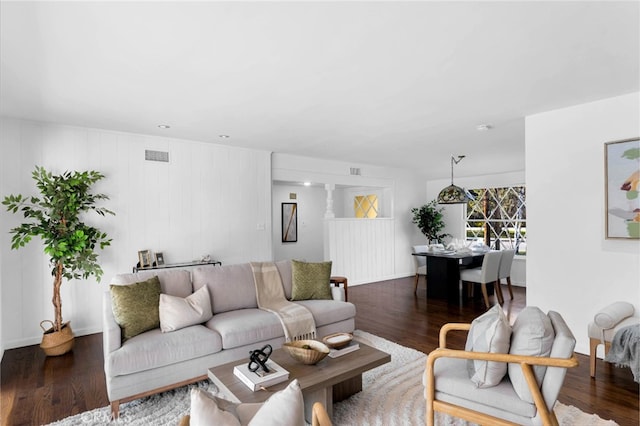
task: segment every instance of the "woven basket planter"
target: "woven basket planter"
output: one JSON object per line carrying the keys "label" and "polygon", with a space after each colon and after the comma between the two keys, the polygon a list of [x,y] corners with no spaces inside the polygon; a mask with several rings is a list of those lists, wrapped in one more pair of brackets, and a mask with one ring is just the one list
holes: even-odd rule
{"label": "woven basket planter", "polygon": [[[68,352],[73,348],[74,340],[74,336],[69,322],[64,323],[60,331],[54,331],[53,322],[48,320],[43,320],[40,324],[40,326],[43,330],[43,337],[40,345],[46,356],[57,356],[62,355]],[[51,327],[47,329],[42,325],[45,323],[50,323]]]}

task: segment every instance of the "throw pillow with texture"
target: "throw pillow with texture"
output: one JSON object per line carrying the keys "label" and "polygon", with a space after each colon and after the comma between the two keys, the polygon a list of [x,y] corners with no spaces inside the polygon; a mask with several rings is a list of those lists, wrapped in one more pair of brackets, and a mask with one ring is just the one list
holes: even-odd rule
{"label": "throw pillow with texture", "polygon": [[197,324],[201,324],[212,318],[211,304],[207,285],[204,286],[186,298],[177,297],[166,294],[161,294],[159,302],[159,311],[160,327],[163,332],[171,332],[189,326]]}
{"label": "throw pillow with texture", "polygon": [[146,331],[160,327],[159,315],[160,283],[158,277],[154,276],[148,280],[128,285],[111,285],[110,290],[113,313],[116,321],[122,329],[123,341],[131,338]]}
{"label": "throw pillow with texture", "polygon": [[238,425],[263,426],[299,426],[305,424],[304,413],[304,403],[301,389],[297,380],[293,380],[286,388],[273,394],[263,404],[245,403],[236,404],[214,396],[203,390],[196,388],[191,390],[190,426],[206,425],[213,425],[234,426]]}
{"label": "throw pillow with texture", "polygon": [[208,426],[212,425],[233,426],[240,426],[241,424],[235,413],[235,406],[231,403],[228,404],[230,410],[226,410],[224,405],[225,401],[218,398],[199,388],[193,388],[191,391],[190,426]]}
{"label": "throw pillow with texture", "polygon": [[332,261],[313,263],[291,260],[292,278],[292,293],[291,300],[328,299],[332,299],[332,295],[330,287],[330,281]]}
{"label": "throw pillow with texture", "polygon": [[[537,307],[527,307],[521,311],[513,325],[512,329],[511,344],[509,354],[549,357],[555,337],[555,333],[549,317],[545,314]],[[521,368],[519,364],[508,364],[508,373],[515,391],[522,400],[530,403],[534,402],[527,383]],[[533,366],[534,375],[539,385],[541,383],[546,372],[546,366]]]}
{"label": "throw pillow with texture", "polygon": [[[469,331],[465,347],[465,351],[470,351],[496,353],[508,353],[510,345],[511,327],[500,305],[495,305],[485,313],[472,321],[471,329]],[[507,363],[478,360],[467,360],[467,366],[470,378],[475,383],[478,388],[486,388],[498,385],[501,381],[507,372]]]}
{"label": "throw pillow with texture", "polygon": [[302,392],[297,379],[291,382],[285,389],[274,394],[266,401],[249,422],[249,426],[297,426],[306,424],[304,416],[304,404]]}

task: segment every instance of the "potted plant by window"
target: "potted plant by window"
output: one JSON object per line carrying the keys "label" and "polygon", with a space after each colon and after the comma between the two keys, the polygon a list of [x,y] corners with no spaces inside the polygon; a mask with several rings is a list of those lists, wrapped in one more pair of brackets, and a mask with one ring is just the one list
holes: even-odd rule
{"label": "potted plant by window", "polygon": [[418,208],[412,208],[411,211],[413,215],[413,221],[427,238],[429,244],[434,243],[443,243],[443,238],[449,236],[449,234],[441,232],[445,226],[442,213],[443,208],[438,209],[436,206],[436,201],[432,199],[432,201]]}
{"label": "potted plant by window", "polygon": [[[96,206],[97,202],[109,199],[105,194],[94,194],[90,192],[91,185],[105,177],[98,171],[68,172],[58,175],[54,175],[43,168],[36,166],[32,176],[40,193],[39,197],[35,196],[10,195],[5,197],[2,203],[9,212],[16,213],[20,211],[27,221],[12,229],[12,250],[25,246],[34,237],[39,236],[44,243],[44,253],[49,256],[53,279],[53,301],[55,321],[44,320],[40,324],[44,331],[41,347],[48,356],[62,355],[72,349],[74,338],[69,322],[63,323],[62,316],[60,290],[62,279],[86,279],[93,274],[99,282],[103,272],[97,261],[96,247],[103,248],[110,245],[111,239],[103,232],[83,222],[82,214],[91,210],[102,216],[115,213],[105,208]],[[53,324],[49,330],[42,326],[46,321]]]}

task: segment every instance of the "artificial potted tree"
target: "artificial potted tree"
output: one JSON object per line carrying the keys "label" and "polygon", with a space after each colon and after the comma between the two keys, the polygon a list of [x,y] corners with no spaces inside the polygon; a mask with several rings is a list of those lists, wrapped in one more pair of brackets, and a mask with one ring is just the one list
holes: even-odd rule
{"label": "artificial potted tree", "polygon": [[[98,262],[97,247],[103,248],[110,245],[111,240],[107,235],[96,228],[85,224],[82,217],[84,212],[93,211],[102,216],[115,213],[105,208],[96,206],[97,202],[109,199],[105,194],[94,194],[90,192],[91,186],[105,176],[96,171],[66,172],[59,175],[54,175],[43,168],[36,166],[32,176],[40,193],[39,197],[35,196],[10,195],[5,197],[2,203],[9,212],[16,213],[20,211],[27,221],[11,230],[12,238],[11,249],[18,249],[24,246],[34,237],[39,236],[44,243],[44,253],[49,256],[53,279],[53,291],[54,321],[44,320],[40,324],[44,331],[41,346],[47,356],[61,355],[73,349],[74,336],[69,322],[63,324],[60,290],[63,279],[86,279],[93,274],[99,282],[103,272]],[[52,323],[52,328],[46,329],[41,325],[46,322]]]}
{"label": "artificial potted tree", "polygon": [[412,221],[417,225],[420,230],[427,238],[428,244],[439,243],[443,243],[443,238],[449,236],[449,234],[441,232],[445,226],[442,214],[443,208],[438,209],[435,199],[419,208],[412,208],[411,211],[413,215]]}

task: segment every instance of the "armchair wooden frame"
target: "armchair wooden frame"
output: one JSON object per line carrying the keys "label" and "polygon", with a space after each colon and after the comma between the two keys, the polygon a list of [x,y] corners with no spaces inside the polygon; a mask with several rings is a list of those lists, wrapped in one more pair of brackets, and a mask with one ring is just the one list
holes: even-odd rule
{"label": "armchair wooden frame", "polygon": [[426,426],[434,426],[434,415],[436,411],[441,412],[479,424],[488,424],[500,426],[514,426],[514,423],[476,411],[441,401],[435,400],[435,387],[434,366],[436,359],[443,357],[502,362],[520,364],[537,409],[540,415],[544,425],[558,426],[558,422],[553,410],[548,409],[539,388],[533,371],[532,366],[539,365],[566,368],[576,367],[579,363],[574,353],[571,358],[555,358],[479,352],[475,352],[460,350],[446,349],[447,332],[456,330],[465,332],[471,329],[471,324],[455,323],[448,323],[441,328],[439,338],[439,347],[429,354],[426,363]]}
{"label": "armchair wooden frame", "polygon": [[319,402],[315,402],[312,407],[312,426],[332,426],[332,423],[325,408],[323,404]]}

